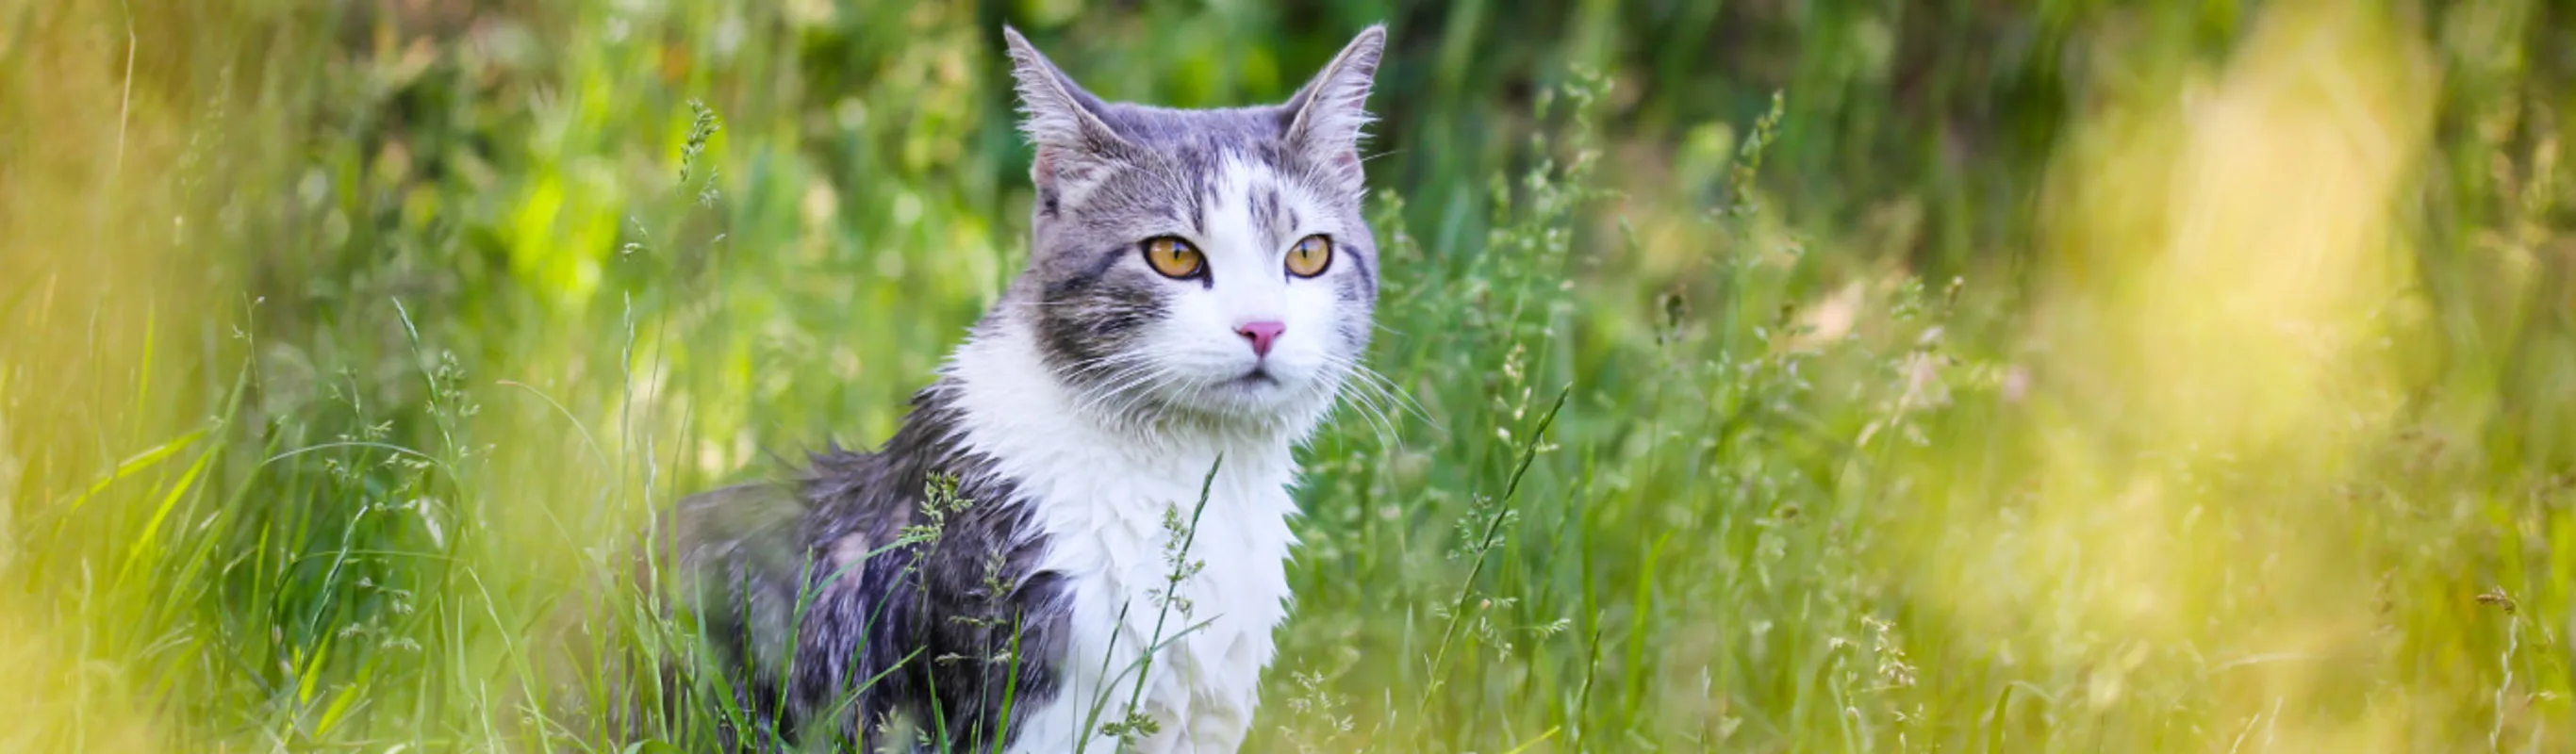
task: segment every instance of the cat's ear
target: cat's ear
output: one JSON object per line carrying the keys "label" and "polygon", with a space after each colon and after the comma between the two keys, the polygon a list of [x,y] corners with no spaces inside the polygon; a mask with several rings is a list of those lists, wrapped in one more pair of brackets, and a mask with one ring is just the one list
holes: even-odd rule
{"label": "cat's ear", "polygon": [[1042,190],[1053,191],[1061,178],[1079,182],[1098,166],[1124,152],[1130,145],[1100,117],[1106,103],[1083,89],[1041,53],[1023,35],[1007,25],[1002,29],[1013,63],[1013,72],[1023,117],[1019,126],[1038,151],[1032,177]]}
{"label": "cat's ear", "polygon": [[1358,146],[1365,127],[1374,119],[1364,109],[1385,45],[1384,25],[1374,25],[1360,32],[1315,78],[1298,91],[1283,107],[1288,123],[1286,137],[1288,144],[1336,171],[1355,191],[1363,181]]}

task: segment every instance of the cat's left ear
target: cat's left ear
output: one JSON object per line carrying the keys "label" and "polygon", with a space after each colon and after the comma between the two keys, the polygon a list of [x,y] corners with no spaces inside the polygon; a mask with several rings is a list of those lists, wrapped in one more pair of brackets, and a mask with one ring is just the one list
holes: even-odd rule
{"label": "cat's left ear", "polygon": [[1358,150],[1365,126],[1374,120],[1364,109],[1385,45],[1384,25],[1374,25],[1360,32],[1333,60],[1282,107],[1289,122],[1286,133],[1286,143],[1335,172],[1349,190],[1359,191],[1365,181]]}
{"label": "cat's left ear", "polygon": [[1020,127],[1037,150],[1032,166],[1033,183],[1039,191],[1042,211],[1053,212],[1061,196],[1082,194],[1113,164],[1124,159],[1132,148],[1101,116],[1107,105],[1074,82],[1016,30],[1006,25],[1002,30],[1013,62],[1013,72],[1024,116]]}

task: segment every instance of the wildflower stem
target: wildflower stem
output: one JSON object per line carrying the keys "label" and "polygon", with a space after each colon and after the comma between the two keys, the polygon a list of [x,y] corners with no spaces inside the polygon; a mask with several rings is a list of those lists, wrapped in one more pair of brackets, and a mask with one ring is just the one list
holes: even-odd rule
{"label": "wildflower stem", "polygon": [[1486,556],[1499,536],[1502,522],[1509,517],[1511,502],[1542,445],[1542,440],[1570,394],[1571,384],[1563,386],[1547,412],[1541,416],[1523,444],[1521,456],[1508,480],[1504,491],[1472,550],[1475,555],[1469,574],[1461,583],[1432,663],[1432,677],[1417,707],[1417,714],[1421,714],[1443,684],[1448,653],[1453,643],[1468,602],[1486,561]]}
{"label": "wildflower stem", "polygon": [[1153,646],[1161,641],[1161,636],[1180,581],[1187,570],[1187,558],[1199,527],[1200,518],[1211,496],[1214,479],[1222,465],[1223,457],[1221,453],[1212,463],[1202,482],[1202,488],[1178,550],[1174,557],[1174,571],[1168,578],[1146,654],[1138,671],[1126,708],[1132,716],[1141,697],[1142,690],[1153,664]]}

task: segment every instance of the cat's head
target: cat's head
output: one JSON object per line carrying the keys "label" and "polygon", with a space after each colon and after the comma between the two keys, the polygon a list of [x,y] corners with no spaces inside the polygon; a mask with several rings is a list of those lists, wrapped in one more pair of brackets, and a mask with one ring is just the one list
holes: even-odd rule
{"label": "cat's head", "polygon": [[1380,258],[1361,208],[1365,189],[1359,141],[1370,118],[1363,108],[1385,43],[1382,27],[1365,30],[1286,103],[1212,110],[1181,110],[1103,101],[1080,86],[1015,31],[1005,28],[1024,114],[1022,128],[1035,147],[1031,262],[1010,297],[1049,368],[1093,412],[1115,421],[1167,424],[1169,420],[1304,432],[1327,410],[1358,365],[1370,337]]}

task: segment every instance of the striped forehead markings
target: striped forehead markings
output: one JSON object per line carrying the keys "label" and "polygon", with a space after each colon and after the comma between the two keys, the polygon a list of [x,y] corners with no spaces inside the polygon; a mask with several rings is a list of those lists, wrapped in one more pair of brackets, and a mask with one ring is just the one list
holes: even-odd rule
{"label": "striped forehead markings", "polygon": [[1248,197],[1252,216],[1252,226],[1267,233],[1269,237],[1265,239],[1275,245],[1289,230],[1281,226],[1281,208],[1282,200],[1275,181],[1266,181],[1259,189]]}
{"label": "striped forehead markings", "polygon": [[1281,179],[1246,155],[1232,155],[1217,162],[1205,177],[1202,185],[1204,201],[1197,202],[1199,213],[1193,218],[1204,235],[1211,215],[1217,212],[1239,212],[1246,229],[1256,236],[1252,241],[1265,254],[1276,249],[1294,229],[1297,214],[1285,197]]}

